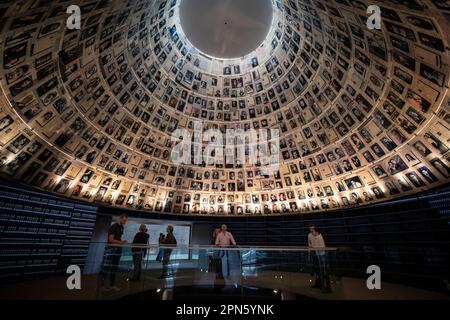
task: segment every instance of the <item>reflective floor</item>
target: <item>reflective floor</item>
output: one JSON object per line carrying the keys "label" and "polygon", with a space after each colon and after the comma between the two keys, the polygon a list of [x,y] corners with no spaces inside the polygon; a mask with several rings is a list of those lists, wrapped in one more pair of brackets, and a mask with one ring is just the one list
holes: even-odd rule
{"label": "reflective floor", "polygon": [[[346,300],[365,299],[369,300],[450,299],[450,295],[445,290],[441,292],[417,288],[413,279],[409,285],[396,284],[383,279],[381,290],[369,290],[365,278],[344,276],[342,266],[337,250],[332,248],[319,250],[297,247],[284,248],[278,247],[241,247],[229,248],[207,247],[158,247],[146,246],[138,247],[146,252],[145,258],[137,265],[135,258],[136,252],[130,246],[114,247],[103,246],[103,251],[92,264],[84,266],[85,274],[80,277],[81,290],[69,290],[67,284],[69,276],[44,277],[39,280],[22,281],[0,285],[0,299],[52,299],[115,300],[119,299],[178,300],[222,300],[226,299],[239,300],[300,300],[305,299],[328,300]],[[135,265],[141,266],[141,272],[135,273]]]}

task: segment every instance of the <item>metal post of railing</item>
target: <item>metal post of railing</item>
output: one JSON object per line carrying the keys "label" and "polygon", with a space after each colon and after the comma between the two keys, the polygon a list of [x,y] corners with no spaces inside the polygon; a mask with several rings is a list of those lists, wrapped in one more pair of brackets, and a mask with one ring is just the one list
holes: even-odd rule
{"label": "metal post of railing", "polygon": [[241,291],[241,297],[243,300],[244,296],[243,279],[243,275],[242,256],[242,251],[240,250],[238,251],[239,263],[239,275],[240,283],[239,283]]}

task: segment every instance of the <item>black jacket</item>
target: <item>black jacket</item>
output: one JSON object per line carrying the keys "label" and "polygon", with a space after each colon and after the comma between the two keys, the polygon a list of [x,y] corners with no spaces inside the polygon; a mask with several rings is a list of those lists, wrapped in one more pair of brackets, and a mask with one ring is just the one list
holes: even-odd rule
{"label": "black jacket", "polygon": [[162,240],[161,244],[164,245],[177,245],[177,241],[176,239],[172,233],[168,233],[164,239]]}
{"label": "black jacket", "polygon": [[[135,236],[133,240],[133,245],[147,245],[148,243],[149,236],[147,233],[143,232],[138,232]],[[145,257],[147,250],[147,248],[134,248],[133,246],[132,250],[133,254],[140,253]]]}

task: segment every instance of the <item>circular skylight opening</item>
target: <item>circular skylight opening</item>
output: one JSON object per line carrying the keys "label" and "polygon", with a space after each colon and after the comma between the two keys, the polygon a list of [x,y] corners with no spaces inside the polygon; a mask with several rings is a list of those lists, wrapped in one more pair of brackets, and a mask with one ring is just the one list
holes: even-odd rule
{"label": "circular skylight opening", "polygon": [[231,59],[243,57],[252,52],[262,44],[266,38],[271,28],[273,16],[273,6],[271,0],[182,0],[180,6],[180,19],[181,25],[186,36],[193,46],[195,47],[202,53],[215,58],[224,59]]}

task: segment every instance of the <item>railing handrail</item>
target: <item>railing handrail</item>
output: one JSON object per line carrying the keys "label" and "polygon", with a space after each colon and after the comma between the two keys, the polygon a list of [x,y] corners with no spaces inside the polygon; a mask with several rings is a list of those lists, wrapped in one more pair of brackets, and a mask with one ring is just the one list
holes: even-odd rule
{"label": "railing handrail", "polygon": [[304,246],[224,246],[202,245],[151,245],[153,244],[146,245],[134,244],[130,243],[124,244],[111,244],[104,242],[93,242],[99,244],[104,244],[108,247],[123,248],[153,249],[173,249],[196,250],[219,250],[242,251],[248,251],[252,250],[259,251],[301,251],[305,252],[318,251],[337,251],[337,248],[332,247],[318,248],[312,248]]}

